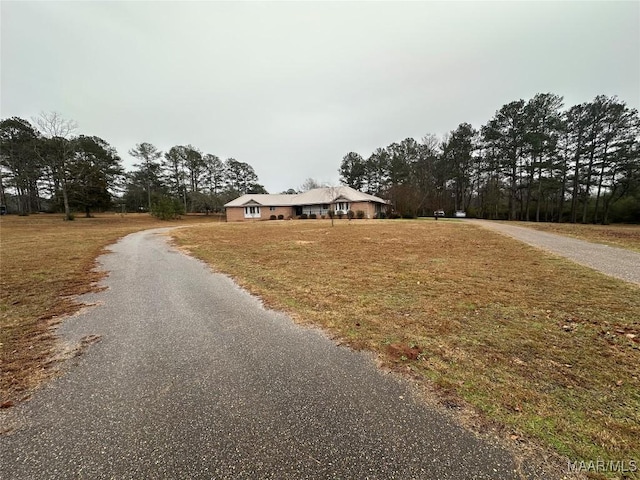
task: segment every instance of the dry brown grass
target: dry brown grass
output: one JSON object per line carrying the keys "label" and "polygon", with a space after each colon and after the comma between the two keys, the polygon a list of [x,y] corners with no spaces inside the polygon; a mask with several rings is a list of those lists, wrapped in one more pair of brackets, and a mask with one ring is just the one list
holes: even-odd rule
{"label": "dry brown grass", "polygon": [[[534,438],[572,459],[637,459],[640,455],[640,296],[638,288],[530,248],[511,239],[465,223],[441,221],[337,221],[334,228],[326,221],[200,225],[174,232],[177,242],[262,297],[268,305],[290,312],[298,321],[318,324],[355,347],[378,351],[390,366],[414,373],[449,400],[466,402],[516,435]],[[38,215],[0,218],[0,404],[18,400],[50,374],[56,339],[50,327],[62,316],[79,309],[71,296],[89,291],[100,275],[93,271],[95,256],[119,237],[140,229],[205,221],[203,217],[171,223],[157,221],[146,215],[111,215],[65,223],[58,216]]]}
{"label": "dry brown grass", "polygon": [[542,231],[564,235],[588,241],[629,249],[640,252],[640,225],[603,225],[555,223],[519,222],[512,222],[513,224],[531,228]]}
{"label": "dry brown grass", "polygon": [[72,296],[90,291],[94,282],[101,278],[101,274],[94,271],[94,261],[104,248],[126,234],[143,229],[172,225],[181,225],[203,221],[205,217],[188,217],[176,222],[161,222],[146,214],[132,215],[105,214],[92,218],[80,218],[71,222],[64,222],[59,215],[33,215],[28,217],[0,216],[0,406],[9,406],[22,398],[52,372],[56,350],[55,335],[51,328],[61,316],[77,311],[79,307]]}
{"label": "dry brown grass", "polygon": [[338,221],[334,227],[324,220],[228,224],[184,229],[173,232],[177,243],[264,299],[266,305],[289,312],[299,321],[319,325],[354,347],[378,351],[388,364],[412,372],[450,399],[469,403],[487,419],[504,426],[514,436],[533,439],[572,459],[636,459],[640,457],[640,290],[633,286],[541,252],[504,236],[465,223],[441,221]]}

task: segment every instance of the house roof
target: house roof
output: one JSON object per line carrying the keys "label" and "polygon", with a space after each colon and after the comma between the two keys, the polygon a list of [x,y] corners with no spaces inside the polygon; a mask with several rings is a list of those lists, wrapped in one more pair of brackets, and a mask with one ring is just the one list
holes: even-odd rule
{"label": "house roof", "polygon": [[303,193],[297,194],[246,194],[231,201],[224,205],[226,207],[242,207],[246,205],[277,206],[295,206],[308,205],[329,204],[337,200],[342,200],[350,202],[370,202],[387,204],[387,201],[378,197],[358,191],[350,187],[344,186],[339,187],[319,188],[313,189]]}

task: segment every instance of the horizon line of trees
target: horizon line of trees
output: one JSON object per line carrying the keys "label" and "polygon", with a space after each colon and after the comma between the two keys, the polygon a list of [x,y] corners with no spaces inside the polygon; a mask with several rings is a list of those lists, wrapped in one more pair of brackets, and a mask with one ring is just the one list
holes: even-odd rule
{"label": "horizon line of trees", "polygon": [[637,110],[630,108],[616,97],[598,96],[593,100],[563,110],[563,97],[550,93],[536,95],[527,101],[521,99],[503,105],[488,122],[477,129],[468,123],[463,123],[440,139],[428,133],[419,142],[412,138],[377,149],[366,159],[356,152],[350,152],[343,157],[339,170],[341,183],[356,189],[391,200],[397,213],[404,216],[432,215],[434,210],[463,210],[470,216],[492,219],[586,223],[640,222],[640,120]]}
{"label": "horizon line of trees", "polygon": [[0,120],[0,204],[11,212],[23,215],[41,211],[64,212],[67,219],[73,219],[73,212],[83,211],[89,217],[92,211],[114,209],[133,212],[151,211],[169,202],[177,212],[210,211],[219,210],[228,201],[244,193],[266,193],[251,165],[232,158],[223,161],[215,155],[203,153],[191,145],[177,145],[163,153],[152,144],[144,142],[136,145],[128,152],[139,161],[132,171],[126,172],[116,150],[104,140],[96,136],[76,135],[77,124],[54,112],[40,114],[32,123],[17,116]]}
{"label": "horizon line of trees", "polygon": [[[427,133],[419,142],[412,138],[377,149],[366,159],[354,151],[344,155],[339,170],[341,183],[390,200],[398,214],[408,217],[432,214],[434,210],[465,210],[469,216],[498,219],[593,223],[640,222],[640,116],[616,97],[597,96],[594,100],[563,109],[563,97],[546,92],[526,101],[522,99],[503,105],[489,121],[478,129],[467,123],[462,123],[442,138]],[[224,161],[191,145],[177,145],[164,152],[147,142],[136,144],[128,153],[138,160],[132,171],[126,172],[117,151],[98,136],[76,135],[77,125],[54,112],[41,114],[31,123],[17,116],[0,121],[0,203],[21,214],[43,211],[62,211],[70,219],[73,211],[83,211],[88,216],[94,210],[153,211],[155,206],[170,203],[176,212],[207,212],[221,210],[225,203],[245,193],[266,193],[251,165],[229,158]],[[307,179],[301,190],[320,186],[312,179]]]}

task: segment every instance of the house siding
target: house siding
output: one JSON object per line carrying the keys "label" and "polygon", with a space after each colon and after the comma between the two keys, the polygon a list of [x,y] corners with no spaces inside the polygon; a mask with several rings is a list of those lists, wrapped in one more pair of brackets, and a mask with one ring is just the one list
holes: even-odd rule
{"label": "house siding", "polygon": [[[345,214],[348,209],[356,213],[361,210],[366,218],[375,218],[377,212],[388,209],[388,202],[381,198],[363,193],[346,186],[336,188],[317,188],[298,194],[246,194],[239,197],[226,204],[227,220],[233,222],[252,220],[268,220],[273,216],[281,216],[286,219],[295,218],[302,214],[321,217],[327,215],[330,210],[338,211],[339,210]],[[248,206],[254,213],[247,216],[244,211]]]}
{"label": "house siding", "polygon": [[265,207],[262,207],[261,212],[263,219],[269,220],[271,215],[276,215],[276,217],[279,215],[283,215],[284,219],[288,219],[288,218],[293,216],[293,211],[292,207],[286,206],[277,206],[274,211],[271,211],[269,206]]}
{"label": "house siding", "polygon": [[228,222],[232,222],[258,220],[269,220],[272,215],[283,215],[284,219],[287,219],[292,216],[293,208],[286,206],[277,206],[273,212],[269,206],[260,206],[260,218],[245,218],[244,207],[226,207],[226,218]]}
{"label": "house siding", "polygon": [[362,210],[365,214],[365,218],[374,218],[376,211],[376,204],[369,202],[351,202],[350,205],[350,209],[356,214],[358,210]]}
{"label": "house siding", "polygon": [[228,222],[245,221],[244,214],[244,207],[226,207],[226,217]]}
{"label": "house siding", "polygon": [[[272,211],[269,206],[260,206],[260,217],[252,218],[245,218],[244,207],[226,207],[226,217],[228,222],[233,222],[257,220],[269,220],[272,215],[283,215],[284,219],[291,217],[295,218],[295,208],[287,206],[278,206]],[[376,204],[372,202],[350,202],[349,209],[356,213],[361,209],[365,214],[365,218],[375,218],[376,212]],[[326,214],[326,210],[321,210],[319,205],[313,206],[303,206],[303,213],[316,213],[320,218],[320,215]]]}

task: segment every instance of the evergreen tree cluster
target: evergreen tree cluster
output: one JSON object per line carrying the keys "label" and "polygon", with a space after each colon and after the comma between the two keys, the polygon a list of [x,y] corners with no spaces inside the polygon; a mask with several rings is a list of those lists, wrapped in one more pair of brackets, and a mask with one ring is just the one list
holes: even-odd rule
{"label": "evergreen tree cluster", "polygon": [[637,110],[630,108],[616,97],[597,96],[593,101],[563,109],[563,98],[554,94],[538,94],[528,101],[516,100],[501,107],[489,121],[478,129],[464,122],[441,139],[428,134],[419,142],[412,138],[377,149],[366,159],[353,151],[344,156],[339,170],[341,182],[354,188],[390,199],[399,215],[406,216],[429,215],[442,208],[448,212],[464,210],[468,215],[491,219],[593,223],[624,222],[640,222],[640,118]]}
{"label": "evergreen tree cluster", "polygon": [[73,219],[72,211],[83,212],[88,216],[94,211],[113,209],[132,212],[146,211],[155,212],[170,210],[170,215],[186,212],[207,212],[221,210],[224,203],[244,193],[266,193],[254,170],[249,164],[230,158],[224,161],[212,154],[204,154],[194,146],[174,146],[165,154],[149,143],[138,144],[129,153],[139,161],[131,172],[125,172],[121,159],[116,150],[100,137],[74,134],[76,127],[74,122],[65,120],[56,113],[43,114],[35,120],[36,126],[18,116],[0,120],[0,204],[10,213],[26,214],[43,211],[65,212],[67,219]]}

